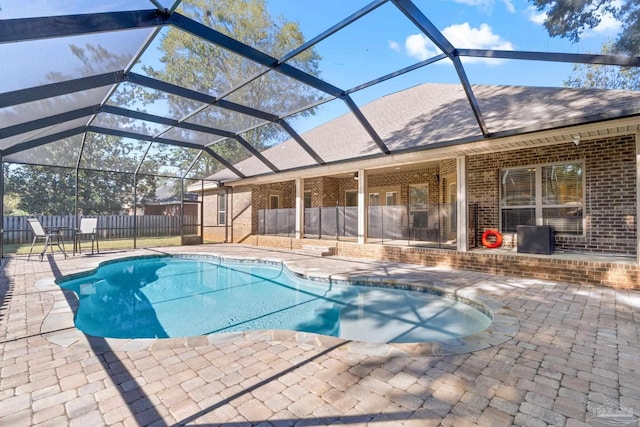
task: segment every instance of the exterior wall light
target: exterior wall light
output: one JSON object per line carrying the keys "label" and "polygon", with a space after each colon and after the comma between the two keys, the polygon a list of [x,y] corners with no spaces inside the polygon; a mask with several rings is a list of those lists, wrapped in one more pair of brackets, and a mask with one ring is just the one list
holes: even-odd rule
{"label": "exterior wall light", "polygon": [[572,135],[572,141],[575,146],[578,146],[580,143],[581,138],[579,134],[575,135]]}

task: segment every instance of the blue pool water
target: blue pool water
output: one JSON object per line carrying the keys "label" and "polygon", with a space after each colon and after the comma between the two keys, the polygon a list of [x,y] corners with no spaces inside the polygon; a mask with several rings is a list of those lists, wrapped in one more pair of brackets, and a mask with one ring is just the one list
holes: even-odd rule
{"label": "blue pool water", "polygon": [[216,258],[194,259],[175,257],[157,257],[125,260],[101,265],[93,274],[59,282],[60,286],[74,291],[80,300],[75,319],[76,327],[89,335],[116,338],[152,338],[181,337],[261,329],[281,329],[311,332],[354,340],[380,343],[441,341],[470,335],[483,330],[491,323],[489,317],[470,306],[451,299],[427,293],[380,287],[340,284],[302,279],[289,273],[283,266],[252,262],[233,262]]}

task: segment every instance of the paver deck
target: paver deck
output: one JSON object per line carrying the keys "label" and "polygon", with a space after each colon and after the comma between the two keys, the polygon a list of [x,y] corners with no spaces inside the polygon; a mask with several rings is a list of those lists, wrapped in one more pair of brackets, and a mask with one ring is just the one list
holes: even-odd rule
{"label": "paver deck", "polygon": [[[490,275],[430,267],[308,255],[235,245],[212,245],[74,256],[50,255],[42,262],[20,256],[5,258],[0,277],[0,426],[88,425],[230,425],[348,425],[352,426],[509,425],[533,426],[544,425],[637,425],[640,417],[640,292]],[[482,337],[490,345],[426,356],[419,352],[389,351],[389,347],[360,346],[337,339],[302,339],[296,334],[257,332],[235,336],[169,340],[120,342],[96,339],[82,341],[68,321],[55,316],[69,312],[69,304],[51,284],[51,279],[97,266],[99,262],[125,256],[160,252],[177,253],[193,252],[283,260],[300,273],[373,278],[428,284],[479,300],[501,302],[491,310],[509,309],[518,322],[510,337]]]}

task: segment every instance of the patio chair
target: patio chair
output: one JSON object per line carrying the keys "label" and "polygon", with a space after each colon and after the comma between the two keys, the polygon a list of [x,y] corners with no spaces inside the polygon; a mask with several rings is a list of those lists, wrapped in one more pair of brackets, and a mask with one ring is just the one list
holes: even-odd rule
{"label": "patio chair", "polygon": [[27,260],[29,260],[35,244],[37,240],[44,240],[44,247],[39,256],[41,262],[48,247],[51,247],[51,252],[53,255],[53,250],[52,239],[54,239],[57,245],[66,258],[67,256],[64,246],[64,242],[60,228],[55,228],[45,229],[37,218],[28,218],[27,220],[28,224],[32,230],[34,237]]}
{"label": "patio chair", "polygon": [[80,254],[82,246],[81,243],[80,238],[89,236],[91,239],[91,254],[94,255],[94,242],[99,255],[99,245],[97,235],[97,218],[81,218],[79,228],[75,229],[74,236],[74,251],[77,250]]}

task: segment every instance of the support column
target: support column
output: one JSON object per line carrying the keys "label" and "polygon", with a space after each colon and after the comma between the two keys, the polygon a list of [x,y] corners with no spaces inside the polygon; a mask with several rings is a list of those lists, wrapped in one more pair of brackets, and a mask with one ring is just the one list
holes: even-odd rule
{"label": "support column", "polygon": [[296,211],[295,214],[295,239],[302,239],[304,236],[304,182],[302,178],[295,178],[295,193],[296,191],[295,206]]}
{"label": "support column", "polygon": [[457,158],[457,207],[456,205],[457,212],[456,216],[457,220],[457,237],[456,235],[457,249],[460,252],[468,252],[469,248],[468,239],[468,214],[467,191],[467,167],[466,156],[461,156]]}
{"label": "support column", "polygon": [[640,264],[640,132],[637,132],[635,136],[636,142],[636,261],[639,266]]}
{"label": "support column", "polygon": [[368,224],[367,205],[366,180],[366,171],[363,169],[357,171],[358,175],[358,244],[365,244],[367,241],[367,228]]}
{"label": "support column", "polygon": [[2,219],[2,223],[0,226],[0,258],[4,258],[4,180],[5,182],[4,175],[4,159],[1,153],[0,155],[0,166],[1,170],[0,179],[0,212],[3,212]]}
{"label": "support column", "polygon": [[137,231],[138,227],[137,204],[137,183],[138,185],[137,176],[137,170],[133,175],[133,229],[134,227],[133,234],[133,248],[136,249],[137,247]]}

